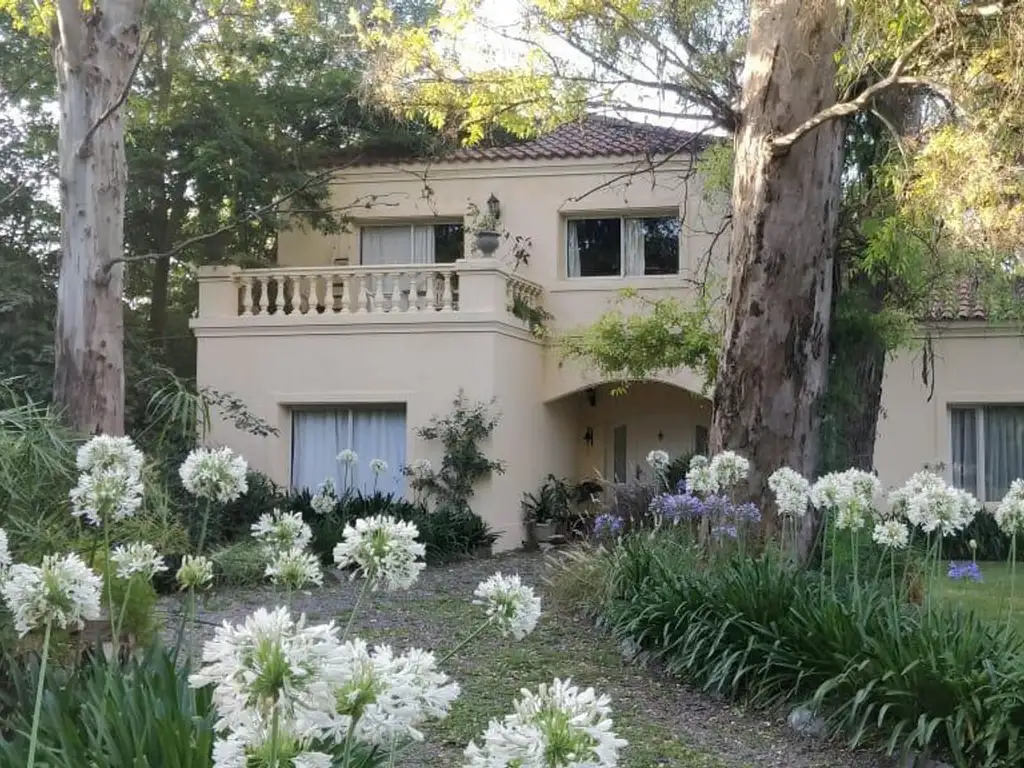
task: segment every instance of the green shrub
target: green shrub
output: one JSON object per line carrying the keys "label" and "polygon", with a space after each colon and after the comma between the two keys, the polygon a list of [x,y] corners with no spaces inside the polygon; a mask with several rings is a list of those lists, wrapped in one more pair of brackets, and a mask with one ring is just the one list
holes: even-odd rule
{"label": "green shrub", "polygon": [[911,605],[894,605],[890,584],[881,582],[833,591],[816,572],[798,569],[770,554],[758,559],[733,558],[717,563],[704,563],[673,532],[630,537],[605,561],[610,570],[603,614],[616,636],[631,639],[662,660],[669,671],[700,687],[766,707],[810,700],[835,730],[856,743],[882,743],[889,752],[916,752],[948,757],[961,766],[1018,765],[1024,758],[1024,746],[1016,737],[1024,723],[1024,648],[1017,633],[951,607],[925,611]]}
{"label": "green shrub", "polygon": [[214,579],[217,584],[223,586],[238,586],[243,587],[259,585],[266,581],[267,556],[262,546],[256,540],[248,539],[226,545],[214,551],[209,555],[214,567]]}

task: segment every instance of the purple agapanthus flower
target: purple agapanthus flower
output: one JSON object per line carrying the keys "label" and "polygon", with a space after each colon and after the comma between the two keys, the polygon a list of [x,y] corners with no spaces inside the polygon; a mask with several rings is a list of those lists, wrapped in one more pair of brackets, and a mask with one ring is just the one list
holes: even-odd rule
{"label": "purple agapanthus flower", "polygon": [[947,576],[954,580],[970,580],[976,582],[982,582],[983,578],[981,570],[975,561],[959,563],[961,562],[951,561],[949,567]]}
{"label": "purple agapanthus flower", "polygon": [[727,537],[735,540],[738,536],[737,528],[733,525],[723,525],[712,528],[711,533],[713,537],[717,540]]}
{"label": "purple agapanthus flower", "polygon": [[655,497],[650,506],[651,511],[672,520],[677,523],[683,520],[694,520],[702,518],[705,514],[705,505],[698,497],[688,494],[671,494],[665,493]]}
{"label": "purple agapanthus flower", "polygon": [[622,530],[623,524],[622,518],[608,514],[601,514],[596,517],[594,521],[594,532],[596,536],[609,535],[616,535]]}

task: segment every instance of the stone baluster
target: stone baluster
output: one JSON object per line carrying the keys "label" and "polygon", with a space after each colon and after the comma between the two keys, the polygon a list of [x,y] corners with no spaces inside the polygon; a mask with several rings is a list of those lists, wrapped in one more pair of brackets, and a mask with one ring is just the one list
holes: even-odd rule
{"label": "stone baluster", "polygon": [[356,307],[355,312],[359,314],[366,314],[369,310],[368,305],[369,297],[369,293],[367,289],[367,282],[370,278],[368,272],[354,275],[356,282]]}
{"label": "stone baluster", "polygon": [[[280,275],[276,277],[278,289],[277,293],[278,299],[279,313],[284,314],[289,314],[295,309],[293,302],[298,292],[298,278],[290,278],[286,275]],[[301,304],[301,296],[299,300]]]}
{"label": "stone baluster", "polygon": [[325,285],[324,300],[324,315],[335,313],[334,280],[334,276],[331,272],[327,272],[324,276]]}
{"label": "stone baluster", "polygon": [[373,278],[374,290],[373,303],[371,311],[378,314],[384,312],[384,291],[383,287],[385,277],[385,273],[374,273]]}
{"label": "stone baluster", "polygon": [[[340,286],[340,298],[341,296],[340,313],[347,314],[352,311],[351,303],[350,290],[352,290],[353,280],[352,276],[346,277],[338,275],[338,283]],[[354,279],[358,282],[358,276]]]}
{"label": "stone baluster", "polygon": [[416,313],[420,311],[418,303],[418,296],[419,280],[421,273],[415,270],[409,272],[409,294],[407,312]]}
{"label": "stone baluster", "polygon": [[401,306],[402,296],[402,284],[403,272],[397,269],[394,273],[388,276],[387,281],[390,282],[390,302],[388,311],[392,313],[400,313],[404,311]]}
{"label": "stone baluster", "polygon": [[258,287],[258,297],[254,297],[254,307],[256,315],[264,315],[268,314],[269,299],[268,298],[268,280],[264,277],[255,277],[253,280],[254,287]]}
{"label": "stone baluster", "polygon": [[242,315],[251,315],[253,312],[252,278],[242,275],[240,279],[242,291]]}
{"label": "stone baluster", "polygon": [[452,273],[446,270],[443,274],[443,287],[441,305],[441,312],[450,312],[453,308],[452,281]]}

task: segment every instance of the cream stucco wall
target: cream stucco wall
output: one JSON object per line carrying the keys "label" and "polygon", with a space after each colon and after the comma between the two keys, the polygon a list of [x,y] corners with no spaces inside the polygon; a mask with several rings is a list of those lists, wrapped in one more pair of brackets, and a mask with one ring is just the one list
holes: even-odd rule
{"label": "cream stucco wall", "polygon": [[934,372],[927,383],[923,378],[925,350],[920,343],[887,362],[874,462],[881,480],[885,486],[898,485],[926,465],[944,465],[948,476],[951,455],[950,406],[1024,403],[1024,338],[1018,329],[993,327],[980,323],[963,322],[933,329]]}

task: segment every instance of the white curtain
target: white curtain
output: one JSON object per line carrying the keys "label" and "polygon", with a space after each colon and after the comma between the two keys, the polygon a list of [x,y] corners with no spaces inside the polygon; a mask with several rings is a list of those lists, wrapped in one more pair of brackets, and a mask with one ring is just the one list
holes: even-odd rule
{"label": "white curtain", "polygon": [[[371,494],[376,486],[379,491],[403,494],[405,487],[401,469],[406,461],[406,429],[404,408],[359,409],[317,409],[293,411],[291,486],[297,489],[307,488],[314,492],[329,476],[339,491],[349,486]],[[347,468],[337,461],[337,455],[344,449],[352,449],[360,460]],[[376,476],[370,469],[370,461],[379,458],[389,466],[386,472]]]}
{"label": "white curtain", "polygon": [[950,411],[952,439],[951,443],[952,451],[952,481],[955,487],[977,494],[978,467],[977,436],[977,411],[973,408],[957,408]]}
{"label": "white curtain", "polygon": [[642,219],[623,219],[623,251],[625,268],[624,273],[629,276],[645,275],[644,242],[644,225]]}
{"label": "white curtain", "polygon": [[575,221],[567,221],[567,277],[572,278],[581,277],[581,263],[578,240],[577,229],[577,225]]}
{"label": "white curtain", "polygon": [[1024,406],[993,406],[984,409],[985,474],[985,496],[987,501],[999,501],[1006,493],[1013,480],[1024,476]]}
{"label": "white curtain", "polygon": [[413,250],[412,243],[412,227],[405,225],[399,226],[374,226],[361,228],[361,264],[368,266],[403,264],[411,263]]}
{"label": "white curtain", "polygon": [[433,264],[435,261],[435,247],[434,228],[430,225],[417,225],[412,228],[412,264]]}

